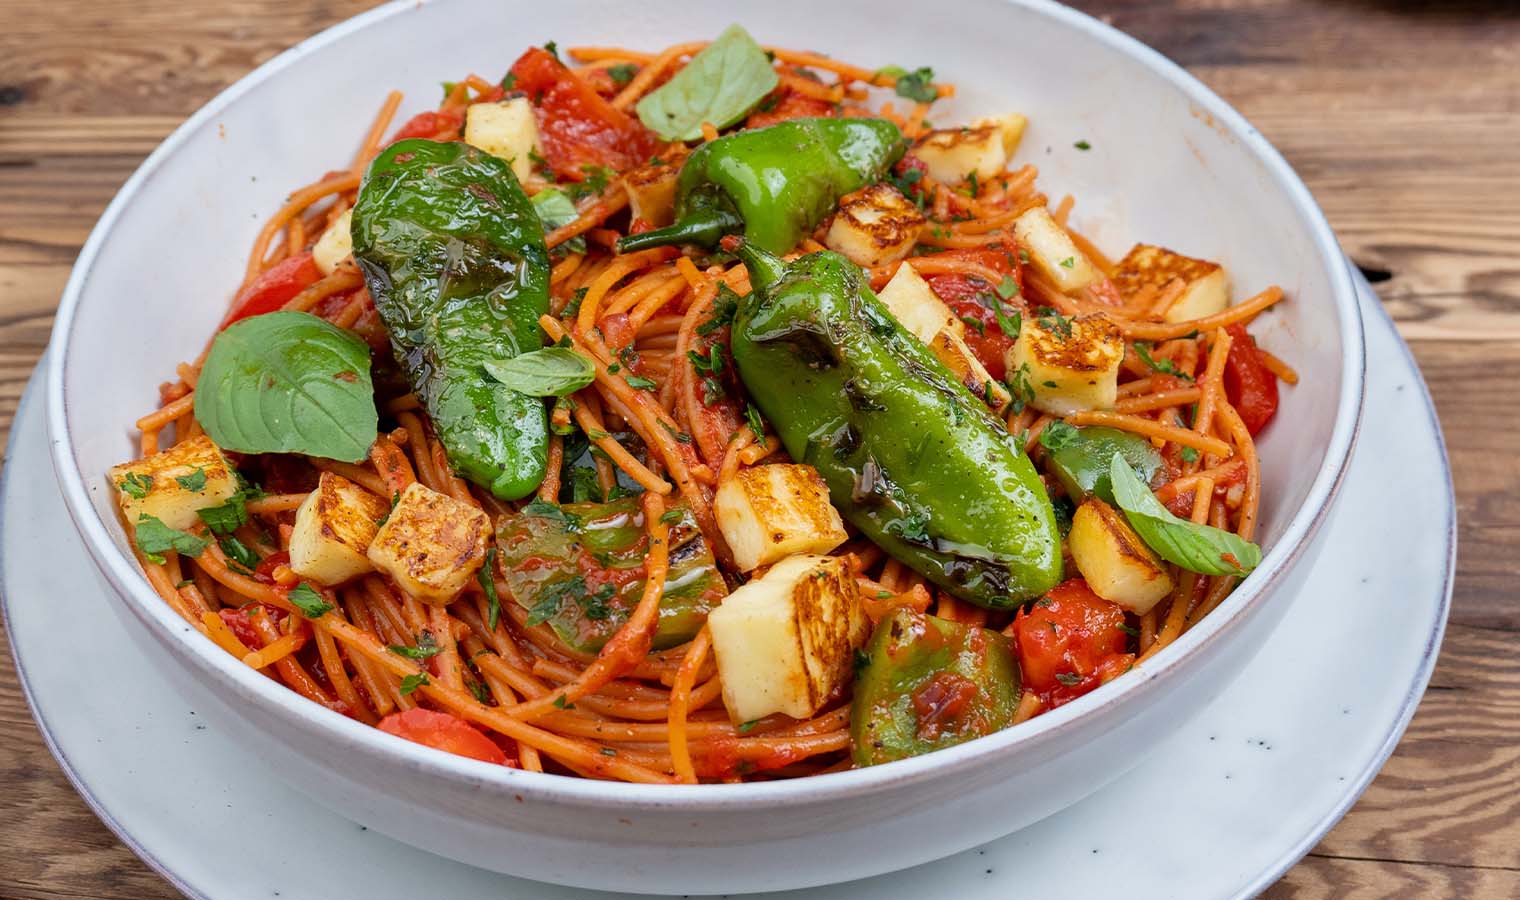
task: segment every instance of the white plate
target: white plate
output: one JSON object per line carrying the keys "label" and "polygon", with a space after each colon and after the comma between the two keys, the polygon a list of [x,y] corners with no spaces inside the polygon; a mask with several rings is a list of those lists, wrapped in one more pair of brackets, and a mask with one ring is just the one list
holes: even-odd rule
{"label": "white plate", "polygon": [[[1022,896],[1056,899],[1100,896],[1122,883],[1129,898],[1250,896],[1275,880],[1345,813],[1386,760],[1412,715],[1434,665],[1449,605],[1455,545],[1452,487],[1439,427],[1418,370],[1372,292],[1363,282],[1369,378],[1362,437],[1310,583],[1250,667],[1211,707],[1120,781],[1024,831],[938,862],[864,881],[779,896],[872,900],[905,895],[1004,899],[1014,884]],[[614,896],[515,879],[453,863],[364,830],[293,791],[246,751],[206,727],[161,672],[128,640],[61,504],[50,466],[35,378],[17,413],[0,495],[0,596],[22,685],[50,748],[77,789],[105,823],[150,865],[188,895],[219,898],[450,897],[578,898]],[[1376,667],[1347,648],[1376,650]],[[63,653],[57,635],[73,637]]]}

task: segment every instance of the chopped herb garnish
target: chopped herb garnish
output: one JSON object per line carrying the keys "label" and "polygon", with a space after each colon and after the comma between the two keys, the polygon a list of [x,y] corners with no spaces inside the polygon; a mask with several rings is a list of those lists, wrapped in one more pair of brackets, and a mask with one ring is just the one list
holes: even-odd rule
{"label": "chopped herb garnish", "polygon": [[1061,260],[1059,263],[1060,267],[1071,269],[1075,266],[1075,257],[1068,257]]}
{"label": "chopped herb garnish", "polygon": [[867,668],[870,664],[871,660],[870,655],[862,650],[857,648],[853,652],[852,665],[854,670],[857,674]]}
{"label": "chopped herb garnish", "polygon": [[498,551],[496,547],[489,547],[486,552],[484,563],[477,573],[477,580],[488,601],[488,612],[487,621],[488,629],[494,632],[498,624],[500,612],[500,602],[494,579],[495,565],[495,559]]}
{"label": "chopped herb garnish", "polygon": [[1155,371],[1193,382],[1193,376],[1184,372],[1176,366],[1172,360],[1164,358],[1158,360],[1152,357],[1149,346],[1146,342],[1136,341],[1133,346],[1137,355],[1146,366]]}
{"label": "chopped herb garnish", "polygon": [[1073,673],[1057,673],[1055,677],[1060,684],[1067,686],[1074,686],[1080,683],[1083,679],[1080,675]]}
{"label": "chopped herb garnish", "polygon": [[160,518],[141,513],[135,527],[135,537],[139,549],[150,562],[161,564],[165,562],[163,554],[172,551],[188,557],[198,557],[209,543],[204,539],[188,532],[168,527]]}
{"label": "chopped herb garnish", "polygon": [[1091,145],[1086,139],[1075,141],[1073,146],[1077,149],[1083,151],[1091,150]]}
{"label": "chopped herb garnish", "polygon": [[1122,623],[1117,626],[1121,631],[1130,636],[1137,637],[1140,635],[1140,630],[1126,623]]}
{"label": "chopped herb garnish", "polygon": [[197,510],[196,514],[208,527],[213,532],[219,534],[228,534],[245,524],[248,520],[245,492],[239,491],[221,505]]}
{"label": "chopped herb garnish", "polygon": [[1192,463],[1197,461],[1200,455],[1197,449],[1190,447],[1182,447],[1180,453],[1181,459],[1186,463]]}
{"label": "chopped herb garnish", "polygon": [[192,473],[182,476],[177,476],[175,480],[183,490],[194,492],[202,491],[205,487],[207,482],[207,477],[203,468],[197,467]]}
{"label": "chopped herb garnish", "polygon": [[656,381],[646,377],[634,375],[630,376],[626,379],[627,384],[631,387],[638,390],[653,390],[658,386]]}
{"label": "chopped herb garnish", "polygon": [[575,709],[574,704],[567,702],[566,695],[561,694],[554,700],[552,705],[556,708],[561,710],[570,709]]}
{"label": "chopped herb garnish", "polygon": [[737,726],[737,731],[742,734],[746,734],[753,730],[759,723],[759,719],[757,719],[744,722]]}
{"label": "chopped herb garnish", "polygon": [[1004,276],[995,289],[999,297],[1005,301],[1020,294],[1020,287],[1018,282],[1011,276]]}
{"label": "chopped herb garnish", "polygon": [[471,679],[466,679],[465,684],[467,688],[480,704],[490,706],[491,705],[492,697],[486,684],[482,682]]}
{"label": "chopped herb garnish", "polygon": [[409,659],[420,661],[434,656],[441,652],[442,648],[436,642],[431,631],[424,630],[419,637],[415,647],[403,645],[391,645],[387,648],[392,652]]}
{"label": "chopped herb garnish", "polygon": [[287,597],[307,618],[316,619],[332,610],[333,606],[325,602],[321,595],[308,584],[303,582],[298,585],[287,593]]}
{"label": "chopped herb garnish", "polygon": [[747,404],[745,414],[746,418],[746,422],[752,433],[756,441],[764,441],[764,426],[758,409],[752,404]]}
{"label": "chopped herb garnish", "polygon": [[1068,446],[1079,439],[1079,430],[1065,421],[1057,419],[1049,422],[1041,432],[1039,440],[1042,446],[1050,450],[1058,450]]}
{"label": "chopped herb garnish", "polygon": [[128,473],[118,485],[123,492],[136,499],[144,499],[150,491],[153,480],[153,476],[134,473]]}
{"label": "chopped herb garnish", "polygon": [[662,523],[669,524],[674,524],[682,519],[684,512],[681,508],[677,508],[669,510],[662,514],[659,518]]}
{"label": "chopped herb garnish", "polygon": [[535,500],[522,507],[521,514],[554,520],[562,524],[568,532],[579,532],[582,524],[579,516],[565,511],[560,505],[542,500]]}
{"label": "chopped herb garnish", "polygon": [[219,538],[217,542],[229,560],[248,570],[256,568],[260,562],[260,557],[235,536],[227,535]]}
{"label": "chopped herb garnish", "polygon": [[1012,412],[1016,414],[1022,412],[1035,398],[1035,394],[1028,380],[1029,368],[1027,361],[1017,369],[1008,374],[1006,381],[1013,399],[1012,404]]}
{"label": "chopped herb garnish", "polygon": [[638,71],[638,66],[631,63],[621,63],[608,67],[607,72],[614,83],[620,86],[626,85],[634,78]]}
{"label": "chopped herb garnish", "polygon": [[424,685],[428,685],[431,683],[429,678],[425,672],[404,676],[400,684],[400,694],[403,696],[408,696]]}

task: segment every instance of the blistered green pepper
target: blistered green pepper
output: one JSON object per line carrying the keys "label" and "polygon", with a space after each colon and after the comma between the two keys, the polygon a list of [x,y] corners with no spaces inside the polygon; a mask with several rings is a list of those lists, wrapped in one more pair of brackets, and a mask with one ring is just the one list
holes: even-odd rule
{"label": "blistered green pepper", "polygon": [[1020,677],[1009,639],[997,632],[900,609],[877,626],[857,669],[851,711],[852,756],[857,766],[867,766],[919,755],[989,734],[1010,726],[1020,695]]}
{"label": "blistered green pepper", "polygon": [[1101,426],[1064,429],[1062,439],[1056,447],[1046,446],[1046,458],[1049,470],[1054,474],[1072,500],[1078,503],[1093,494],[1112,506],[1114,502],[1110,477],[1110,465],[1114,454],[1118,452],[1143,480],[1148,483],[1163,463],[1160,454],[1145,436]]}
{"label": "blistered green pepper", "polygon": [[[510,593],[529,612],[528,623],[547,622],[570,647],[595,654],[629,618],[645,587],[644,566],[649,547],[642,510],[637,498],[625,498],[608,503],[529,503],[520,513],[504,518],[497,531],[497,542]],[[693,639],[706,621],[707,615],[727,593],[726,585],[691,513],[684,504],[674,504],[665,514],[669,519],[669,563],[653,647],[661,650]]]}
{"label": "blistered green pepper", "polygon": [[832,501],[858,529],[892,555],[958,597],[988,608],[1009,608],[1047,591],[1061,579],[1062,555],[1051,503],[1037,472],[1003,424],[940,363],[924,345],[906,333],[868,287],[859,268],[839,254],[819,251],[788,264],[743,241],[737,251],[748,267],[754,290],[740,307],[732,330],[732,353],[740,378],[792,457],[815,467],[828,485]]}
{"label": "blistered green pepper", "polygon": [[536,488],[545,475],[548,441],[547,416],[543,400],[511,390],[484,375],[482,364],[543,347],[538,318],[547,311],[550,262],[539,217],[506,162],[467,145],[415,139],[397,142],[380,153],[367,170],[352,217],[353,250],[402,368],[427,411],[456,472],[504,499],[522,498]]}
{"label": "blistered green pepper", "polygon": [[617,245],[620,253],[673,244],[697,244],[711,249],[724,236],[742,231],[747,241],[775,254],[788,252],[835,208],[843,195],[880,180],[905,152],[907,144],[896,124],[884,120],[864,118],[801,118],[732,134],[701,145],[685,160],[677,183],[676,222],[668,227],[622,238]]}

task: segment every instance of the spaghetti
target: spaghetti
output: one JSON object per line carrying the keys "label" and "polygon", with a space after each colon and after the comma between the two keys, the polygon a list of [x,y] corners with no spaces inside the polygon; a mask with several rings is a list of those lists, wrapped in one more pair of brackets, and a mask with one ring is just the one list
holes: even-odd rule
{"label": "spaghetti", "polygon": [[[749,274],[730,258],[661,248],[620,255],[610,249],[616,239],[649,227],[633,215],[620,171],[597,187],[581,182],[575,219],[550,231],[552,312],[540,320],[544,334],[593,360],[596,378],[554,409],[549,476],[537,491],[538,502],[553,502],[568,488],[565,434],[579,432],[591,443],[597,492],[641,491],[645,586],[635,609],[598,654],[578,650],[523,610],[498,568],[444,605],[430,606],[376,573],[320,590],[317,615],[290,600],[300,580],[288,565],[293,519],[320,470],[337,473],[381,497],[397,496],[414,482],[500,517],[518,508],[459,478],[416,395],[382,385],[376,398],[385,429],[360,465],[303,457],[239,460],[267,492],[246,502],[248,522],[228,539],[198,524],[187,530],[206,544],[202,552],[139,553],[148,582],[186,622],[241,661],[315,702],[371,725],[417,707],[449,713],[489,736],[517,766],[561,774],[649,783],[749,780],[814,774],[849,766],[850,696],[835,696],[804,720],[775,715],[737,725],[725,714],[709,630],[673,648],[650,650],[670,556],[667,505],[684,503],[731,584],[737,575],[714,517],[714,490],[738,472],[783,457],[777,437],[754,429],[736,385],[714,392],[710,360],[725,350],[720,299],[750,293]],[[1048,205],[1032,166],[949,182],[938,180],[909,156],[892,180],[928,217],[908,257],[867,270],[878,290],[903,266],[912,266],[967,324],[967,344],[1014,392],[1005,423],[1037,460],[1045,459],[1053,424],[1104,426],[1147,438],[1164,462],[1151,486],[1176,516],[1252,538],[1263,486],[1253,443],[1261,398],[1242,395],[1233,372],[1255,349],[1243,327],[1284,297],[1274,286],[1220,312],[1170,322],[1161,316],[1183,295],[1180,281],[1122,291],[1111,278],[1117,267],[1069,225],[1070,196],[1052,208],[1053,217],[1100,272],[1094,285],[1066,292],[1020,257],[1012,230],[1022,214]],[[451,86],[441,105],[393,129],[402,96],[390,93],[350,164],[295,190],[257,233],[238,293],[240,307],[304,253],[355,204],[365,166],[394,136],[458,141],[470,106],[507,97],[504,86],[472,74]],[[1030,321],[1098,314],[1110,319],[1125,337],[1117,404],[1061,417],[1037,412],[1016,372],[1004,372],[1010,316]],[[899,85],[897,77],[810,53],[771,48],[779,85],[766,103],[766,122],[796,114],[889,119],[911,140],[927,136],[930,101],[955,93],[946,83],[902,108],[870,102],[872,91]],[[1238,578],[1181,571],[1168,563],[1176,587],[1144,614],[1126,613],[1119,665],[1068,654],[1085,691],[1160,651],[1224,600]],[[1016,615],[959,601],[862,538],[834,551],[849,560],[873,622],[905,609],[1015,635]],[[602,47],[573,49],[577,75],[619,110],[631,109],[705,45],[691,42],[653,53]],[[359,270],[350,259],[289,293],[268,308],[307,311],[356,334],[382,353],[388,338]],[[137,421],[144,457],[202,434],[193,406],[203,354],[160,388],[161,405]],[[1009,726],[1075,697],[1065,676],[1053,693],[1023,692]],[[1278,357],[1255,350],[1273,382],[1298,378]],[[633,390],[620,367],[656,384],[654,390]],[[1046,487],[1069,509],[1062,484],[1047,474]],[[1012,276],[1023,293],[992,299]],[[524,185],[531,194],[552,185],[537,175]],[[818,248],[822,226],[797,249]]]}

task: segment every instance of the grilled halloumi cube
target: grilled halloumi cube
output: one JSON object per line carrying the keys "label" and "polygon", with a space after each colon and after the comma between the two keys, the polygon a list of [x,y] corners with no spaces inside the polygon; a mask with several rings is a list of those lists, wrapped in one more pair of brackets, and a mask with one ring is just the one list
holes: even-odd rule
{"label": "grilled halloumi cube", "polygon": [[466,586],[484,561],[491,530],[488,516],[477,508],[414,482],[404,491],[369,545],[366,555],[375,568],[391,577],[399,587],[421,600],[437,605],[446,604]]}
{"label": "grilled halloumi cube", "polygon": [[1066,415],[1077,411],[1112,408],[1117,398],[1117,377],[1124,353],[1124,343],[1121,332],[1113,322],[1101,314],[1066,319],[1058,317],[1025,317],[1019,336],[1008,352],[1006,362],[1010,377],[1025,380],[1033,396],[1032,405],[1043,411],[1058,415]]}
{"label": "grilled halloumi cube", "polygon": [[1020,113],[1006,113],[1001,115],[978,118],[972,122],[973,127],[991,125],[997,127],[1003,145],[1006,158],[1011,159],[1016,151],[1026,129],[1028,121],[1026,116]]}
{"label": "grilled halloumi cube", "polygon": [[871,627],[863,609],[859,585],[846,559],[801,554],[787,558],[728,596],[708,618],[725,704],[733,722],[742,723],[776,713],[804,719],[817,711],[850,678],[854,653],[869,637]]}
{"label": "grilled halloumi cube", "polygon": [[1164,321],[1177,322],[1200,318],[1221,312],[1230,305],[1230,282],[1226,269],[1215,263],[1185,256],[1159,246],[1136,244],[1119,263],[1112,277],[1115,287],[1127,297],[1146,289],[1161,290],[1176,278],[1185,284],[1182,293],[1161,313]]}
{"label": "grilled halloumi cube", "polygon": [[1144,614],[1171,592],[1174,583],[1163,562],[1139,537],[1120,513],[1101,500],[1093,498],[1082,503],[1074,513],[1068,539],[1068,545],[1076,566],[1091,589],[1101,597],[1137,614]]}
{"label": "grilled halloumi cube", "polygon": [[1005,170],[1008,159],[1003,126],[994,121],[964,127],[931,131],[915,144],[911,153],[925,164],[931,178],[949,184],[959,183],[973,173],[979,178],[989,178]]}
{"label": "grilled halloumi cube", "polygon": [[736,565],[743,571],[749,571],[797,553],[827,553],[848,539],[841,517],[831,504],[827,486],[813,466],[797,464],[771,464],[741,470],[720,485],[714,499],[714,511],[720,529],[733,554]]}
{"label": "grilled halloumi cube", "polygon": [[312,251],[314,263],[323,274],[330,274],[335,268],[352,254],[352,243],[351,228],[352,210],[348,209],[336,218],[313,246]]}
{"label": "grilled halloumi cube", "polygon": [[948,329],[958,335],[963,333],[964,324],[937,295],[912,265],[903,264],[876,295],[896,320],[910,333],[927,345],[942,331]]}
{"label": "grilled halloumi cube", "polygon": [[184,530],[198,523],[197,510],[220,506],[240,490],[237,478],[230,464],[209,437],[201,435],[145,458],[110,468],[108,477],[127,522],[134,526],[142,515],[154,516],[170,528]]}
{"label": "grilled halloumi cube", "polygon": [[982,400],[997,413],[1001,414],[1011,404],[1012,396],[1003,384],[992,377],[980,360],[973,353],[961,335],[949,329],[944,329],[928,344],[932,353],[975,395]]}
{"label": "grilled halloumi cube", "polygon": [[537,123],[532,105],[527,97],[515,97],[495,102],[471,104],[467,109],[464,133],[465,142],[485,152],[507,160],[519,181],[526,181],[532,173],[533,165],[531,154],[542,152]]}
{"label": "grilled halloumi cube", "polygon": [[388,501],[333,473],[322,472],[317,486],[297,510],[289,545],[290,568],[298,574],[326,585],[334,585],[374,569],[366,553],[390,507]]}
{"label": "grilled halloumi cube", "polygon": [[862,267],[880,266],[903,259],[917,241],[927,220],[921,210],[891,185],[876,183],[842,197],[837,210],[826,233],[824,243]]}
{"label": "grilled halloumi cube", "polygon": [[1028,254],[1032,263],[1064,293],[1072,293],[1097,281],[1102,275],[1084,253],[1077,247],[1068,233],[1043,206],[1025,211],[1014,223],[1014,232],[1019,244]]}
{"label": "grilled halloumi cube", "polygon": [[657,227],[669,225],[673,222],[677,183],[684,154],[673,155],[668,154],[657,162],[645,165],[627,172],[621,177],[629,199],[631,219],[641,219]]}

